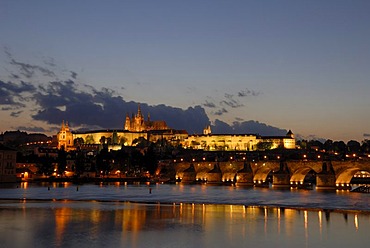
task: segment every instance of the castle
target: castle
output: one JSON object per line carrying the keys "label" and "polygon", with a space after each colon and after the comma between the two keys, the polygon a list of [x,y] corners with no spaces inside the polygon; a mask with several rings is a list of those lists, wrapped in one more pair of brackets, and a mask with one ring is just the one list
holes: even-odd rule
{"label": "castle", "polygon": [[173,145],[180,145],[186,149],[200,149],[210,151],[250,151],[279,148],[290,149],[295,149],[296,147],[294,134],[290,131],[284,136],[262,136],[254,134],[212,134],[210,125],[204,129],[203,134],[195,135],[190,135],[184,130],[177,130],[169,128],[165,121],[151,121],[149,113],[146,121],[138,104],[138,112],[130,118],[127,113],[122,130],[95,130],[84,132],[72,132],[67,123],[62,122],[61,128],[57,135],[58,143],[58,149],[64,148],[67,151],[75,149],[77,145],[82,146],[95,145],[107,145],[110,150],[117,150],[124,146],[135,146],[143,139],[153,142],[165,139]]}
{"label": "castle", "polygon": [[138,112],[130,118],[128,114],[126,116],[123,129],[94,130],[81,132],[71,131],[68,125],[68,123],[63,121],[61,128],[57,135],[58,149],[64,148],[67,151],[75,149],[77,145],[87,147],[96,147],[96,145],[107,145],[109,150],[116,150],[121,149],[122,146],[136,146],[143,139],[153,142],[165,139],[175,145],[179,145],[188,137],[188,133],[184,130],[176,130],[168,127],[165,121],[151,121],[149,114],[146,121],[141,111],[140,105],[138,105]]}

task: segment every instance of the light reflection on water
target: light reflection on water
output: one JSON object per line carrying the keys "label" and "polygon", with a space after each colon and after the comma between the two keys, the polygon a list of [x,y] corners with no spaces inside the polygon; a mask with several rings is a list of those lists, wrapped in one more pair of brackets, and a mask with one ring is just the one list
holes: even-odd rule
{"label": "light reflection on water", "polygon": [[370,218],[369,214],[357,212],[341,212],[297,210],[274,207],[249,207],[238,205],[193,204],[146,204],[122,202],[60,201],[27,201],[2,200],[0,206],[0,235],[2,242],[1,247],[52,247],[75,247],[79,246],[100,247],[126,246],[133,247],[263,247],[271,246],[286,247],[342,247],[354,245],[358,247],[366,247],[368,243],[368,231],[370,227]]}
{"label": "light reflection on water", "polygon": [[0,188],[0,199],[28,199],[49,200],[53,199],[115,201],[124,201],[154,203],[158,202],[165,203],[182,203],[230,204],[252,206],[270,206],[313,209],[326,209],[353,210],[370,211],[370,194],[353,193],[348,191],[326,191],[287,189],[289,190],[260,188],[248,188],[229,186],[189,185],[179,184],[173,185],[159,184],[155,185],[137,184],[130,185],[117,183],[107,184],[92,184],[76,185],[69,183],[33,184],[24,183],[16,186],[5,188]]}
{"label": "light reflection on water", "polygon": [[351,246],[368,247],[368,231],[370,227],[369,195],[345,192],[326,192],[259,189],[197,185],[131,185],[119,184],[79,185],[54,183],[41,185],[25,184],[0,189],[0,247],[87,247],[112,247],[116,246],[133,247],[265,247],[269,246],[284,247],[347,247]]}

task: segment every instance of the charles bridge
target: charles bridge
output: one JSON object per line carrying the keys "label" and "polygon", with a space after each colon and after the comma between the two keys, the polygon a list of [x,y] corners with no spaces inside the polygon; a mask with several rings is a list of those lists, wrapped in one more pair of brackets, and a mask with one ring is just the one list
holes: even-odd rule
{"label": "charles bridge", "polygon": [[214,162],[201,161],[197,162],[196,161],[188,162],[181,161],[172,163],[176,174],[176,179],[182,182],[187,183],[204,182],[212,184],[234,183],[238,185],[255,186],[265,186],[272,182],[272,187],[303,187],[308,185],[308,179],[314,180],[317,189],[350,189],[350,184],[354,175],[360,171],[370,173],[370,160],[349,160],[338,161],[322,160],[310,161],[306,160],[272,161],[255,161],[257,162],[239,160]]}

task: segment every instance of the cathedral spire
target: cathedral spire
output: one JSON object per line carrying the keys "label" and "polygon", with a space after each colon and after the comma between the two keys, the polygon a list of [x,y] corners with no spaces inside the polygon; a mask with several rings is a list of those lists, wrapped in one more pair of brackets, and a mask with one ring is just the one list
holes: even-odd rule
{"label": "cathedral spire", "polygon": [[140,104],[139,102],[138,107],[138,111],[137,116],[140,117],[142,116]]}

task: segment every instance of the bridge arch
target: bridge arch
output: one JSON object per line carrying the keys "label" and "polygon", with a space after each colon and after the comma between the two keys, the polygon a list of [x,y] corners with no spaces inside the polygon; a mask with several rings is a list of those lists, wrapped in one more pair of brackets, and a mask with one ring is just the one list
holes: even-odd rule
{"label": "bridge arch", "polygon": [[303,167],[298,169],[297,169],[293,174],[290,179],[290,182],[293,183],[303,183],[306,177],[310,172],[313,173],[318,173],[310,167]]}
{"label": "bridge arch", "polygon": [[370,173],[370,169],[357,167],[352,167],[354,168],[348,168],[344,170],[337,175],[336,182],[337,186],[343,185],[344,184],[346,185],[350,184],[351,181],[355,174],[361,171],[365,171],[369,173]]}
{"label": "bridge arch", "polygon": [[264,183],[268,180],[268,176],[272,174],[274,170],[274,169],[268,166],[264,166],[260,168],[255,172],[254,178],[253,176],[253,181],[256,183]]}

